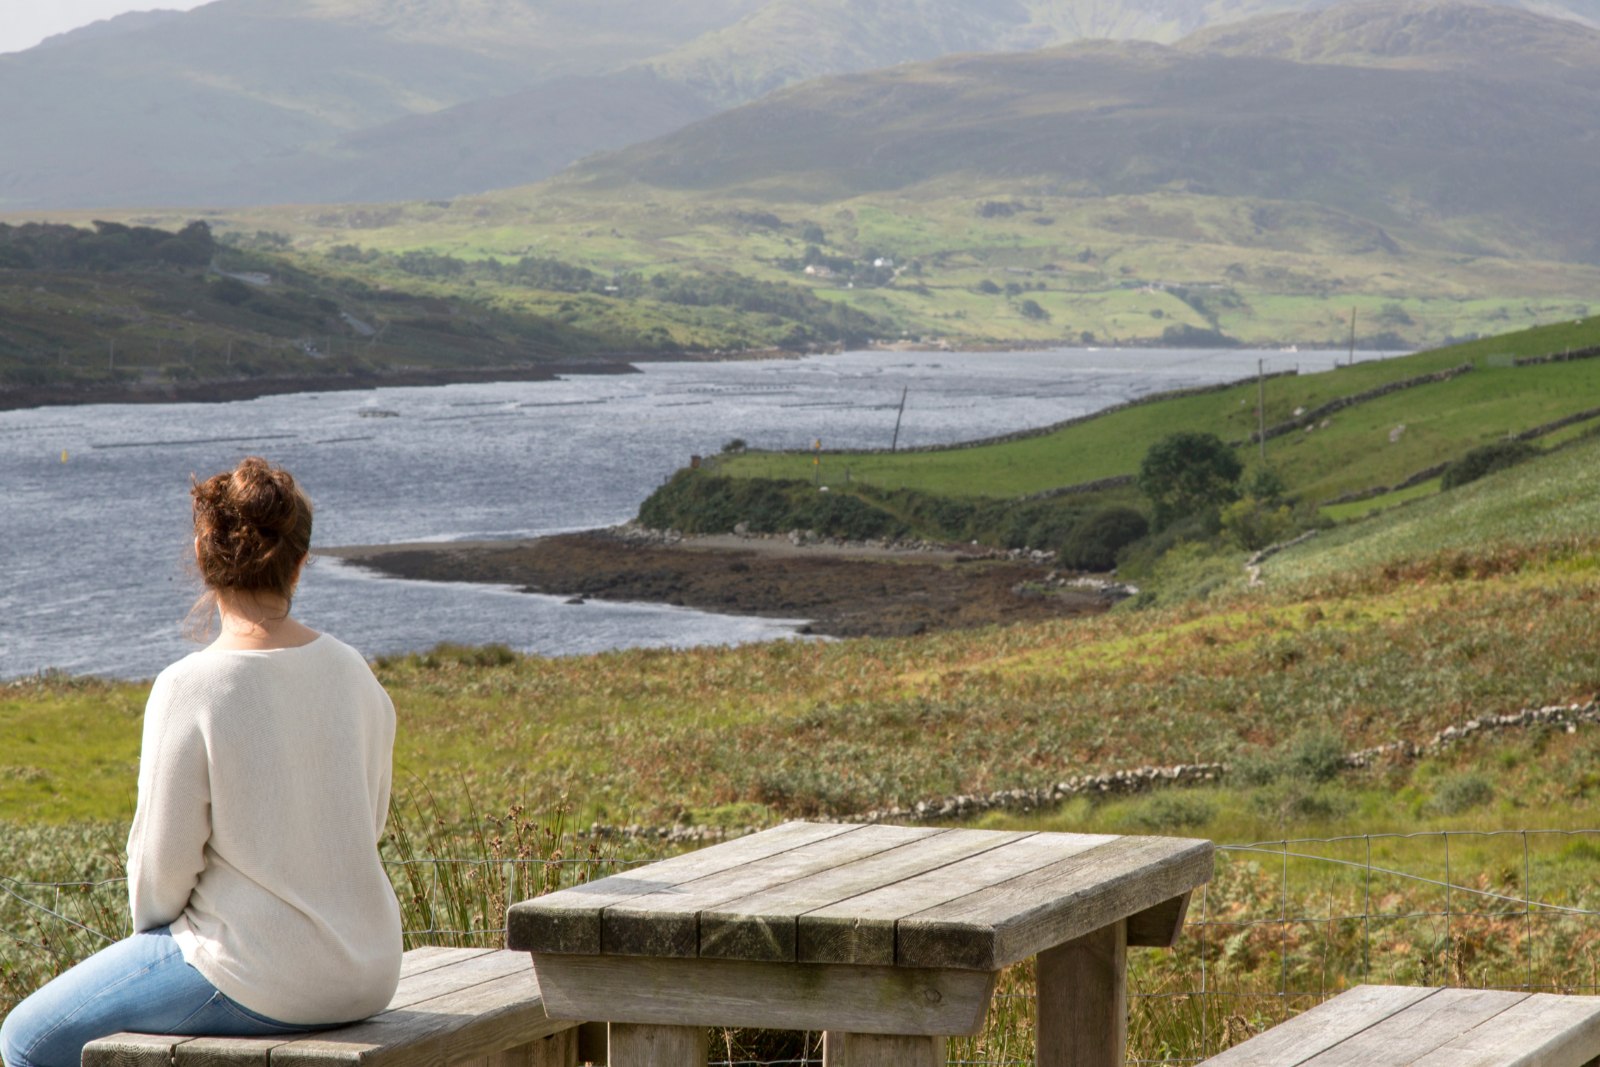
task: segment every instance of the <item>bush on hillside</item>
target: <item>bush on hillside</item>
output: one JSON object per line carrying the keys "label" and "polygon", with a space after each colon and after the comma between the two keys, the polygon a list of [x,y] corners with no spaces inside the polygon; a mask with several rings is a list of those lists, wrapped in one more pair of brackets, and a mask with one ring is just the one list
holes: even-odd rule
{"label": "bush on hillside", "polygon": [[1058,561],[1065,566],[1083,570],[1108,571],[1116,567],[1117,555],[1122,549],[1146,536],[1149,528],[1146,518],[1134,508],[1114,506],[1095,512],[1077,524],[1058,550]]}
{"label": "bush on hillside", "polygon": [[1294,516],[1287,505],[1280,504],[1275,507],[1269,502],[1252,496],[1246,496],[1221,509],[1220,516],[1221,528],[1238,546],[1248,551],[1256,551],[1288,539],[1294,534],[1296,527]]}
{"label": "bush on hillside", "polygon": [[1540,450],[1528,442],[1513,440],[1506,440],[1488,444],[1472,450],[1448,467],[1441,478],[1441,489],[1450,489],[1468,484],[1494,472],[1514,466],[1541,454]]}
{"label": "bush on hillside", "polygon": [[1164,437],[1151,446],[1141,463],[1137,478],[1138,487],[1153,504],[1155,527],[1163,528],[1182,518],[1213,511],[1238,497],[1238,484],[1243,468],[1233,450],[1213,433],[1182,431]]}
{"label": "bush on hillside", "polygon": [[857,540],[900,537],[906,533],[906,525],[893,514],[848,492],[823,492],[805,481],[731,478],[706,474],[702,471],[682,470],[643,502],[638,518],[643,525],[657,529],[675,529],[688,533],[726,533],[742,522],[753,533],[779,533],[798,528],[816,530],[820,535]]}

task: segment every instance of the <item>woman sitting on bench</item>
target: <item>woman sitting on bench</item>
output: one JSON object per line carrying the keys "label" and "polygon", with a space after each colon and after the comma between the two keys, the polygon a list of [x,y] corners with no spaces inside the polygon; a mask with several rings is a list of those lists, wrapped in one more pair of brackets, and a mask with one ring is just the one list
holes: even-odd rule
{"label": "woman sitting on bench", "polygon": [[137,807],[128,843],[128,885],[135,935],[111,945],[56,978],[18,1005],[0,1025],[0,1052],[7,1067],[77,1067],[85,1043],[120,1031],[202,1036],[264,1036],[299,1033],[366,1017],[384,1008],[397,986],[402,950],[399,908],[377,852],[387,813],[395,722],[394,707],[359,652],[290,618],[290,602],[310,546],[312,507],[289,473],[255,457],[192,487],[196,561],[221,625],[214,642],[160,672],[151,691],[144,718]]}

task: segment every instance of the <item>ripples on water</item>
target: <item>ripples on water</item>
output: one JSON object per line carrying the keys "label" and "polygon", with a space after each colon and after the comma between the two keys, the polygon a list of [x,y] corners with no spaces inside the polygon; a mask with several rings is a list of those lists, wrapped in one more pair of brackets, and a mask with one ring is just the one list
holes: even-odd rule
{"label": "ripples on water", "polygon": [[[859,353],[766,362],[645,364],[637,375],[277,396],[227,404],[109,405],[0,412],[0,678],[52,668],[117,677],[146,677],[193,648],[179,626],[198,590],[183,566],[190,545],[188,479],[228,468],[246,454],[262,454],[294,471],[316,502],[316,545],[523,537],[615,524],[634,515],[641,500],[694,453],[713,453],[735,436],[758,448],[887,446],[903,386],[909,389],[901,445],[945,443],[1050,423],[1153,392],[1252,375],[1264,354],[1271,369],[1327,367],[1337,353],[1075,350],[1026,353]],[[760,640],[793,633],[783,621],[719,616],[671,607],[590,602],[581,606],[502,588],[383,579],[319,558],[304,575],[296,614],[372,655],[428,648],[440,641],[492,642],[549,654]]]}

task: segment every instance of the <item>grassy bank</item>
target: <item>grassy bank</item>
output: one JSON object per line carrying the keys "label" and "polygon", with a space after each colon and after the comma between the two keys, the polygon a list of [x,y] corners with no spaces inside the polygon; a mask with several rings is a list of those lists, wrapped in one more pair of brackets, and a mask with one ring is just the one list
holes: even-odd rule
{"label": "grassy bank", "polygon": [[[1588,319],[1319,373],[1271,378],[1264,385],[1266,426],[1273,427],[1339,400],[1369,393],[1385,386],[1469,365],[1470,373],[1369,399],[1267,442],[1267,461],[1297,493],[1322,501],[1346,492],[1397,483],[1427,467],[1459,457],[1471,448],[1593,407],[1600,390],[1600,359],[1516,367],[1516,359],[1590,348],[1600,343],[1600,319]],[[951,496],[1014,497],[1136,472],[1150,446],[1167,434],[1187,430],[1213,433],[1228,441],[1247,442],[1258,428],[1258,385],[1249,381],[1230,389],[1139,404],[1073,423],[1055,431],[982,447],[908,452],[825,452],[822,459],[824,485],[861,484]],[[717,473],[731,477],[813,479],[811,454],[749,452],[719,459]],[[1241,447],[1241,459],[1259,464],[1257,448]]]}

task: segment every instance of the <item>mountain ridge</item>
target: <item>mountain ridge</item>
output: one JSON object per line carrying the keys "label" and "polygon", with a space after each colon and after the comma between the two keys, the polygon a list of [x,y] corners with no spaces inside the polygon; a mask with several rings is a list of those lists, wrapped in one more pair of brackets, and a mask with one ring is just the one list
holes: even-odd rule
{"label": "mountain ridge", "polygon": [[[628,186],[824,202],[866,193],[903,192],[943,180],[1026,183],[1043,194],[1097,197],[1169,191],[1314,203],[1366,218],[1376,228],[1421,224],[1450,245],[1444,230],[1465,226],[1455,250],[1482,253],[1484,238],[1581,262],[1600,263],[1600,244],[1590,236],[1600,224],[1600,135],[1589,120],[1600,106],[1600,32],[1529,15],[1530,25],[1575,39],[1568,52],[1588,61],[1565,79],[1525,73],[1504,47],[1476,65],[1468,52],[1446,68],[1350,66],[1137,42],[1088,42],[1022,54],[961,56],[881,71],[814,80],[700,121],[664,138],[581,162],[555,181],[555,187],[619,190]],[[1397,23],[1425,4],[1386,5]],[[1538,34],[1526,59],[1537,60]]]}
{"label": "mountain ridge", "polygon": [[[975,6],[965,0],[677,0],[669,6],[643,0],[453,0],[396,6],[372,0],[219,0],[192,11],[69,34],[49,46],[0,57],[0,99],[28,100],[31,106],[0,111],[0,211],[447,197],[542,179],[584,155],[659,136],[725,107],[810,78],[935,58],[948,52],[1034,50],[1097,34],[1171,42],[1210,24],[1326,6],[1325,0],[1000,0]],[[1600,25],[1600,0],[1506,0],[1505,9],[1531,7]],[[665,97],[640,103],[640,80]]]}

